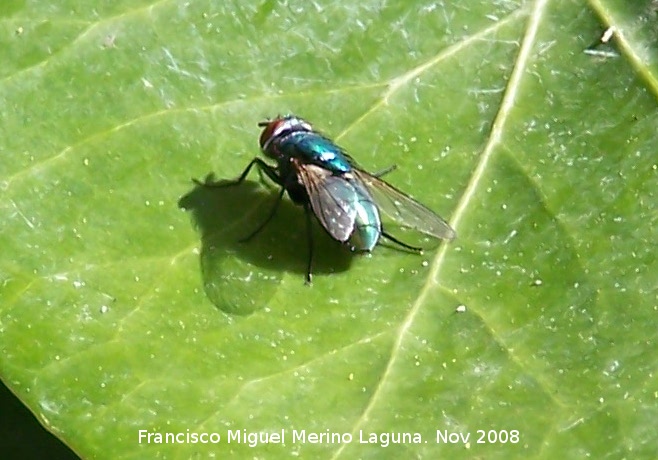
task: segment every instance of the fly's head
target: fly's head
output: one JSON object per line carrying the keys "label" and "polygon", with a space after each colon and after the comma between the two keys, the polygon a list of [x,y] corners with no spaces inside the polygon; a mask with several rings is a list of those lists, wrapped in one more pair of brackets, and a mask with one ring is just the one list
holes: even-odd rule
{"label": "fly's head", "polygon": [[259,138],[260,147],[263,153],[267,156],[278,160],[280,156],[276,147],[276,141],[281,139],[294,132],[309,132],[313,131],[311,124],[304,120],[294,115],[288,115],[284,116],[278,115],[275,119],[261,122],[257,126],[264,128]]}

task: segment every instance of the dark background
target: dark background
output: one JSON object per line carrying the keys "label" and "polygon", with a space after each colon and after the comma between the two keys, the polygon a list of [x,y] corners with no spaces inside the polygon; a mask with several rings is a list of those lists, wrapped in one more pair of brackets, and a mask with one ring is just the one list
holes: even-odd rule
{"label": "dark background", "polygon": [[59,460],[80,460],[77,456],[64,444],[42,427],[35,417],[13,394],[0,380],[0,457],[9,460],[40,460],[44,459]]}

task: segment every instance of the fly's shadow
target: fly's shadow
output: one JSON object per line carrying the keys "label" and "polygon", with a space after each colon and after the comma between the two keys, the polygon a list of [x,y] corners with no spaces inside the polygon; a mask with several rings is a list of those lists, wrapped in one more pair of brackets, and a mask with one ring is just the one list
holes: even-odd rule
{"label": "fly's shadow", "polygon": [[[218,308],[231,313],[250,313],[266,303],[268,294],[273,295],[283,272],[291,272],[300,275],[300,283],[307,271],[308,245],[307,225],[303,207],[294,204],[288,197],[284,197],[272,219],[256,234],[245,241],[266,219],[279,195],[278,186],[264,187],[256,182],[245,180],[238,184],[226,180],[216,181],[210,173],[203,182],[195,182],[194,188],[179,200],[179,207],[192,213],[193,222],[200,233],[202,244],[200,258],[204,288],[209,298]],[[329,237],[313,216],[311,228],[313,234],[314,256],[313,270],[317,275],[348,270],[352,258],[349,249]]]}

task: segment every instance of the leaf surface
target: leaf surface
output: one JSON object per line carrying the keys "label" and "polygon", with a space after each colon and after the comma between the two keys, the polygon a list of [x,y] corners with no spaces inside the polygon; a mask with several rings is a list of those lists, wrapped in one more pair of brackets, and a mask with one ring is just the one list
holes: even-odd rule
{"label": "leaf surface", "polygon": [[[658,67],[655,2],[592,1],[446,2],[176,2],[164,0],[102,2],[92,7],[68,1],[56,4],[9,1],[0,6],[0,150],[5,161],[0,162],[0,377],[46,426],[83,458],[174,458],[239,456],[326,458],[556,458],[652,458],[658,455],[653,427],[658,414],[656,323],[658,296],[655,261]],[[258,153],[258,122],[279,113],[298,113],[340,144],[365,168],[374,172],[398,165],[385,179],[448,219],[458,234],[454,242],[437,244],[419,257],[383,244],[370,256],[354,256],[315,226],[315,274],[313,287],[304,286],[307,239],[303,210],[285,199],[272,222],[250,242],[240,243],[268,214],[278,191],[254,172],[242,186],[218,189],[195,185],[189,178],[234,179]],[[138,430],[154,433],[218,433],[219,443],[147,443]],[[229,432],[284,433],[285,444],[229,443]],[[343,442],[302,443],[293,430],[340,435]],[[419,433],[422,443],[392,443],[399,433]],[[437,433],[471,435],[467,442],[445,443]],[[613,26],[612,40],[600,44],[601,35]],[[518,429],[518,441],[502,439]]]}

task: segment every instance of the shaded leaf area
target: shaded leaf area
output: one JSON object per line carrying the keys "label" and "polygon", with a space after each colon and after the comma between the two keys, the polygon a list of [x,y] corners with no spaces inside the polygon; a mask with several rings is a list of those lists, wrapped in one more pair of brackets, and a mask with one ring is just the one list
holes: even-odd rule
{"label": "shaded leaf area", "polygon": [[[449,456],[453,458],[656,457],[658,448],[653,431],[658,390],[655,321],[658,305],[655,272],[657,100],[654,2],[577,1],[412,3],[202,2],[102,2],[90,10],[68,1],[52,5],[11,1],[0,6],[1,107],[0,244],[5,254],[0,265],[0,378],[37,416],[42,424],[84,458],[180,458],[235,455],[265,457],[392,458]],[[303,210],[286,199],[272,222],[248,243],[239,242],[267,217],[278,190],[255,172],[239,187],[212,188],[191,181],[234,179],[257,153],[258,121],[289,111],[305,117],[338,142],[368,171],[398,166],[386,179],[450,220],[458,239],[446,245],[431,241],[421,257],[381,244],[371,256],[355,256],[314,225],[316,267],[313,287],[303,285],[308,251]],[[219,433],[219,444],[140,444],[138,432]],[[227,443],[227,430],[286,434],[286,444]],[[301,443],[292,441],[293,430],[351,435],[352,443]],[[422,443],[361,443],[370,433],[419,433]],[[478,430],[519,431],[519,442],[478,442]],[[611,25],[616,31],[605,57],[585,53]],[[437,442],[437,431],[471,435],[467,444]]]}

